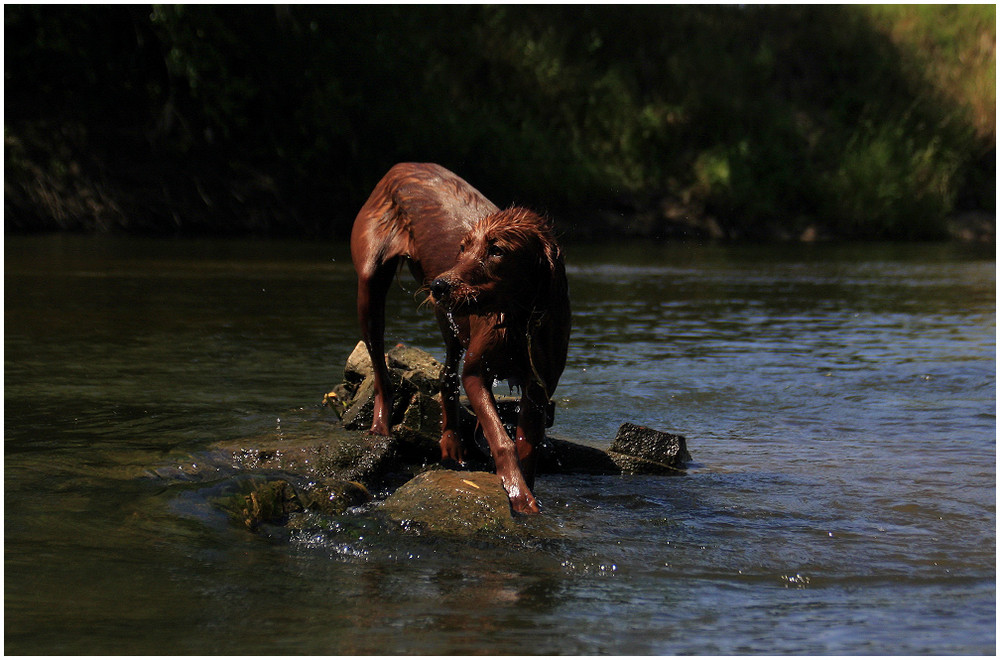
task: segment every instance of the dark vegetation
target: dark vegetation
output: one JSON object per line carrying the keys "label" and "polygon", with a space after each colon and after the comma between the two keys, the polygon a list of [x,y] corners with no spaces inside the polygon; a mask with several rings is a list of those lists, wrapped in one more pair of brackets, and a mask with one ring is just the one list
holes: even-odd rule
{"label": "dark vegetation", "polygon": [[567,237],[623,235],[777,239],[810,237],[919,239],[946,237],[959,217],[980,219],[971,234],[992,236],[995,206],[995,6],[649,6],[635,7],[395,6],[5,6],[5,231],[67,230],[189,234],[343,236],[375,183],[393,163],[406,160],[437,161],[463,176],[499,204],[521,203],[554,214]]}

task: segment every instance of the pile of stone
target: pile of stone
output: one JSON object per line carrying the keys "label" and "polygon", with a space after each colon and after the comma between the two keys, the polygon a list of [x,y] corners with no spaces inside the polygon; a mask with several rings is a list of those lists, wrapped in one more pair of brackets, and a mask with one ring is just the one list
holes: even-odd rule
{"label": "pile of stone", "polygon": [[[463,404],[459,427],[470,458],[462,470],[445,470],[439,464],[441,364],[428,353],[399,344],[388,352],[387,363],[394,390],[391,437],[369,436],[374,397],[372,368],[363,344],[359,343],[346,362],[343,380],[324,397],[324,406],[336,414],[345,431],[319,441],[315,438],[285,438],[268,446],[229,448],[234,466],[245,473],[284,476],[255,482],[250,492],[238,496],[233,512],[251,530],[266,524],[282,524],[304,512],[336,515],[373,500],[372,491],[386,496],[377,510],[391,519],[448,534],[468,534],[486,530],[506,532],[516,526],[499,479],[492,472],[492,463],[471,410]],[[682,474],[691,460],[684,437],[625,422],[607,451],[551,437],[539,448],[538,474]],[[500,415],[511,429],[516,421],[516,397],[498,398]]]}
{"label": "pile of stone", "polygon": [[[607,452],[556,438],[548,438],[539,451],[539,473],[636,474],[667,474],[683,472],[690,460],[684,437],[657,431],[625,422]],[[426,352],[399,344],[387,353],[387,364],[395,394],[391,417],[393,434],[409,456],[430,461],[437,459],[441,418],[440,363]],[[365,430],[371,425],[374,396],[374,381],[371,364],[363,343],[359,342],[347,361],[344,381],[325,396],[324,403],[338,413],[345,428],[352,430]],[[478,448],[481,455],[472,457],[478,467],[488,466],[488,451],[481,437],[477,437],[475,416],[463,398],[463,405],[460,409],[460,428],[466,446]],[[516,425],[518,397],[497,397],[499,413],[510,431]],[[554,416],[554,406],[551,402],[546,424],[551,427]]]}

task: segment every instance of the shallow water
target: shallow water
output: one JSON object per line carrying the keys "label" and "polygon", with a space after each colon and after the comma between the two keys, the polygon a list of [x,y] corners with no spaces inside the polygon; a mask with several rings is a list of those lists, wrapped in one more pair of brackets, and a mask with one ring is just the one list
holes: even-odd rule
{"label": "shallow water", "polygon": [[[155,241],[61,237],[5,239],[5,653],[611,654],[994,654],[996,642],[995,264],[992,253],[955,245],[737,247],[636,244],[567,247],[575,326],[552,435],[606,448],[624,420],[686,435],[696,465],[683,477],[542,476],[535,487],[549,534],[489,543],[462,543],[405,535],[358,516],[346,516],[327,532],[254,535],[233,524],[211,502],[226,482],[183,475],[211,443],[323,428],[327,418],[317,405],[357,340],[352,271],[346,245],[245,241]],[[444,354],[433,321],[414,301],[414,286],[405,277],[390,301],[388,338]]]}

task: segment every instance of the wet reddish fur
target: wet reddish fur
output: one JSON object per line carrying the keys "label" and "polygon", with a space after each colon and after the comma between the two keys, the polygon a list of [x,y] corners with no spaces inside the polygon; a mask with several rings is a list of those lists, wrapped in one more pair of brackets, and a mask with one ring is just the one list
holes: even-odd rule
{"label": "wet reddish fur", "polygon": [[[466,352],[461,378],[515,512],[538,512],[538,505],[531,491],[535,466],[535,449],[544,437],[545,411],[565,365],[570,325],[570,312],[562,255],[547,221],[523,207],[501,211],[461,178],[437,165],[406,163],[394,166],[379,183],[355,220],[351,243],[352,255],[358,275],[358,311],[362,334],[375,372],[375,411],[370,433],[389,435],[392,393],[384,357],[385,297],[394,275],[404,259],[424,288],[439,280],[449,283],[448,292],[433,305],[448,349],[442,380],[442,459],[463,462],[465,454],[458,433],[458,364]],[[500,420],[491,388],[494,379],[509,379],[521,385],[522,397],[516,435],[512,440]]]}

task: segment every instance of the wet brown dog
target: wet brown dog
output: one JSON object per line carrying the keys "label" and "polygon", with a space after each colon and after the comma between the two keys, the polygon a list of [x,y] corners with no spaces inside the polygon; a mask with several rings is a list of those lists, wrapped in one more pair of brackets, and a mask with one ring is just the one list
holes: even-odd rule
{"label": "wet brown dog", "polygon": [[[502,211],[461,178],[439,165],[407,163],[395,165],[378,184],[354,221],[351,242],[352,257],[358,276],[358,313],[363,338],[374,368],[375,403],[371,433],[389,436],[392,393],[384,355],[385,297],[402,260],[408,261],[413,274],[429,292],[447,349],[442,382],[442,459],[465,460],[458,430],[458,364],[466,352],[461,380],[485,436],[500,477],[515,511],[529,514],[540,510],[532,493],[536,448],[544,437],[546,410],[565,365],[570,327],[570,312],[563,258],[548,223],[531,211],[519,207]],[[522,389],[515,439],[509,437],[498,414],[492,390],[494,379],[508,380]]]}

